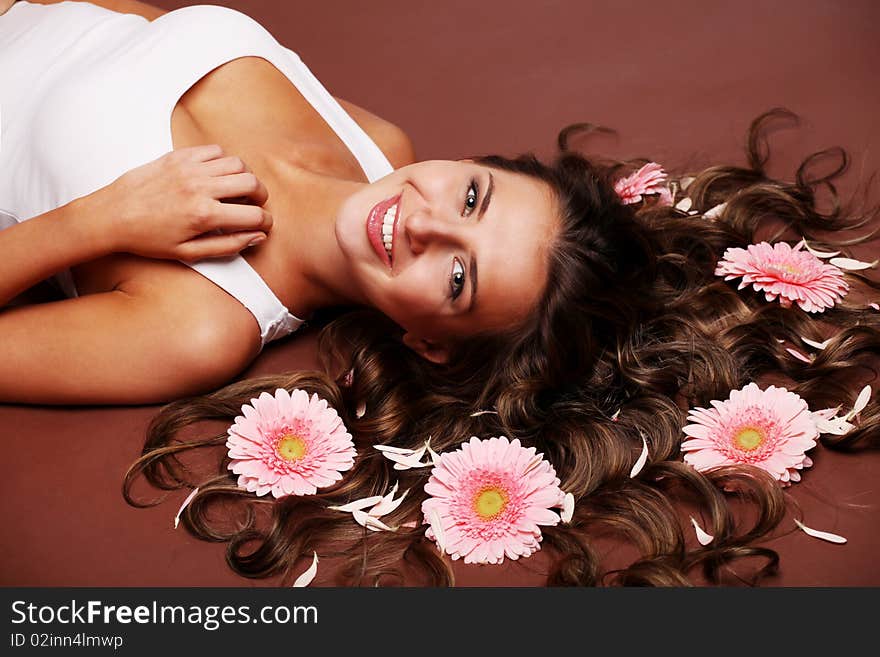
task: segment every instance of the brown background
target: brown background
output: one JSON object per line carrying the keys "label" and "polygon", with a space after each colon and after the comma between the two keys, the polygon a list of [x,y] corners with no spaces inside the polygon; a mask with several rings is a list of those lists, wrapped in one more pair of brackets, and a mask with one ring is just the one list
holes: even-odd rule
{"label": "brown background", "polygon": [[[575,120],[601,123],[619,130],[620,138],[602,137],[590,146],[614,157],[646,156],[674,169],[720,162],[744,163],[741,145],[750,119],[770,107],[784,105],[804,117],[802,128],[775,133],[771,172],[788,180],[804,154],[842,144],[854,157],[843,191],[850,191],[880,167],[876,126],[880,99],[876,75],[880,5],[876,1],[765,1],[583,2],[552,0],[538,3],[485,0],[278,3],[270,0],[222,2],[253,17],[300,56],[330,91],[402,126],[414,141],[418,159],[449,158],[492,152],[510,155],[527,150],[549,155],[559,128]],[[0,585],[251,586],[274,582],[241,579],[226,568],[222,546],[199,542],[171,524],[185,492],[175,493],[167,503],[146,511],[127,507],[119,493],[122,473],[139,452],[147,423],[158,407],[48,408],[0,404],[0,422],[5,468],[0,486]],[[790,491],[802,506],[807,524],[847,536],[849,544],[834,545],[805,536],[789,522],[769,544],[782,554],[781,574],[770,585],[880,585],[878,454],[839,455],[819,447],[813,453],[816,466]],[[460,585],[541,585],[544,553],[500,567],[454,565]],[[269,346],[244,376],[314,366],[314,332],[306,331]],[[322,563],[315,585],[332,583],[332,563]],[[860,257],[876,257],[880,249],[877,241],[854,252]],[[193,3],[156,0],[155,5],[170,9]],[[853,373],[860,383],[872,382],[864,373]]]}

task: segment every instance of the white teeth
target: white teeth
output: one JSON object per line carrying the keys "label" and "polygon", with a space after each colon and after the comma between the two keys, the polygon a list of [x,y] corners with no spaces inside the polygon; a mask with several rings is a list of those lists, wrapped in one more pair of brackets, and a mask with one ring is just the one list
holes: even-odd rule
{"label": "white teeth", "polygon": [[393,230],[394,220],[396,216],[397,208],[396,204],[388,209],[385,214],[383,219],[382,230],[383,244],[390,258],[391,257],[393,238]]}

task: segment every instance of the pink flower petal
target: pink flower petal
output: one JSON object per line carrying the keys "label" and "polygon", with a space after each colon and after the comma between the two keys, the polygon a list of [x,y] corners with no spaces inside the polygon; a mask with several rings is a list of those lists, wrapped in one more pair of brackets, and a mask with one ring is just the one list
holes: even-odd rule
{"label": "pink flower petal", "polygon": [[[453,560],[463,558],[466,563],[501,564],[505,556],[512,559],[528,556],[540,547],[541,526],[557,524],[568,515],[566,506],[570,498],[573,513],[573,495],[568,499],[559,487],[559,480],[552,467],[532,447],[524,448],[518,439],[510,440],[503,436],[482,440],[474,436],[457,450],[443,453],[424,488],[430,497],[422,503],[422,511],[429,525],[425,536],[436,541],[441,552],[449,554]],[[560,506],[564,507],[561,515],[550,509]]]}
{"label": "pink flower petal", "polygon": [[780,304],[787,307],[795,302],[806,312],[822,312],[848,292],[849,286],[843,277],[843,272],[839,267],[825,263],[811,253],[799,249],[806,243],[802,240],[793,250],[786,242],[779,242],[771,246],[768,242],[749,245],[746,250],[736,247],[728,248],[717,264],[715,274],[729,280],[742,276],[738,289],[742,289],[751,283],[757,291],[764,291],[767,301],[779,300]]}
{"label": "pink flower petal", "polygon": [[242,405],[242,413],[228,429],[226,445],[230,459],[229,469],[239,476],[239,486],[260,496],[270,492],[275,496],[314,494],[319,487],[331,485],[341,479],[341,472],[352,468],[356,453],[352,439],[335,410],[316,394],[310,395],[302,389],[287,390],[280,387],[272,394],[264,390],[250,405]]}
{"label": "pink flower petal", "polygon": [[617,181],[613,187],[624,204],[629,204],[641,201],[643,194],[659,194],[664,187],[666,174],[658,163],[651,162],[644,165],[634,173]]}
{"label": "pink flower petal", "polygon": [[688,413],[689,425],[683,427],[683,433],[698,437],[685,440],[680,445],[684,461],[699,471],[704,471],[717,466],[741,463],[761,467],[783,483],[791,479],[790,470],[805,466],[807,459],[804,451],[814,447],[824,422],[823,413],[810,413],[805,401],[797,395],[783,388],[771,385],[762,391],[753,381],[740,390],[732,390],[727,400],[710,400],[712,410],[697,408]]}

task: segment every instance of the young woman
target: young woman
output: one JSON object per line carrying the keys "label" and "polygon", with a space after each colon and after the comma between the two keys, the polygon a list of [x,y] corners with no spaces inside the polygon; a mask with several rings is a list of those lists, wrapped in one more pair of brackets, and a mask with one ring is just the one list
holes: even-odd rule
{"label": "young woman", "polygon": [[[320,307],[351,304],[378,307],[405,329],[404,343],[432,361],[445,358],[449,337],[507,325],[533,305],[545,275],[541,247],[552,235],[555,209],[549,192],[541,181],[469,162],[413,162],[410,142],[399,129],[345,102],[342,109],[298,59],[246,15],[218,6],[189,7],[148,21],[80,2],[45,5],[21,1],[9,9],[0,24],[5,124],[0,205],[9,227],[1,232],[0,304],[58,271],[70,300],[10,309],[0,315],[3,340],[0,400],[39,403],[136,403],[162,401],[215,387],[236,375],[270,341],[293,332]],[[382,244],[383,219],[392,236],[390,262]],[[245,255],[221,262],[197,261],[244,250]],[[249,196],[252,205],[220,200]],[[481,268],[480,296],[476,297],[477,267]],[[255,238],[271,234],[264,243],[250,246]],[[139,4],[113,6],[139,11]]]}
{"label": "young woman", "polygon": [[[72,134],[51,180],[76,198],[37,188],[26,198],[49,199],[1,233],[3,301],[68,266],[80,297],[0,312],[0,401],[157,402],[220,387],[271,340],[324,306],[356,306],[321,331],[322,370],[251,379],[167,404],[151,424],[143,456],[125,477],[126,499],[139,473],[163,488],[199,487],[180,519],[198,537],[229,542],[228,562],[245,577],[292,574],[314,553],[343,557],[338,583],[390,583],[411,565],[425,583],[451,583],[449,563],[427,538],[421,510],[429,473],[425,468],[396,469],[373,445],[418,450],[428,436],[437,453],[454,451],[471,436],[510,436],[544,454],[575,503],[571,522],[543,528],[544,547],[555,556],[552,584],[636,583],[685,584],[697,567],[713,582],[742,557],[758,557],[758,565],[742,575],[756,582],[778,565],[774,551],[756,544],[780,523],[788,502],[777,478],[748,463],[700,469],[682,461],[685,414],[766,375],[784,375],[812,410],[852,405],[856,391],[838,382],[838,373],[880,350],[880,315],[853,294],[834,299],[823,312],[829,335],[803,307],[771,302],[714,273],[726,248],[748,246],[775,219],[822,251],[842,250],[869,238],[843,239],[838,231],[862,227],[860,216],[818,210],[814,193],[845,169],[845,153],[835,149],[806,158],[792,184],[768,178],[763,133],[768,121],[791,115],[781,109],[759,116],[749,130],[749,167],[716,166],[653,188],[651,194],[628,193],[619,183],[643,163],[587,159],[568,148],[571,135],[589,125],[571,125],[559,134],[560,155],[548,165],[531,156],[414,163],[411,148],[399,131],[349,110],[373,140],[365,140],[290,56],[283,58],[251,20],[227,9],[190,7],[145,23],[141,18],[92,13],[136,50],[138,29],[171,34],[178,20],[208,55],[191,70],[174,50],[148,70],[177,83],[162,95],[147,75],[137,78],[148,89],[123,108],[132,115],[150,109],[139,128],[170,156],[139,147],[131,128],[107,110],[94,128],[93,106],[68,90]],[[224,445],[228,434],[182,443],[177,432],[206,418],[233,421],[253,398],[279,388],[316,393],[338,412],[359,454],[341,481],[312,495],[254,496],[230,477],[224,452],[218,477],[187,470],[182,459],[191,449]],[[395,485],[410,492],[384,520],[397,531],[370,531],[333,507],[385,493]],[[644,557],[606,580],[590,540],[602,532],[618,533],[637,546]],[[873,400],[847,433],[821,436],[827,448],[876,443],[879,413]],[[265,307],[251,300],[260,283],[226,260],[202,269],[202,258],[241,251],[259,231],[269,238],[243,255],[270,290]],[[712,541],[697,545],[674,505],[683,499],[695,504]],[[57,9],[24,2],[0,18],[0,42],[26,32],[3,21]],[[787,350],[803,340],[830,340],[808,365]],[[146,119],[173,102],[170,139]],[[842,165],[825,177],[810,176],[815,159],[837,155]],[[86,88],[94,92],[126,82],[104,69]],[[117,134],[134,161],[88,137]],[[749,500],[758,514],[746,524],[733,513],[735,499]],[[195,29],[181,17],[205,11],[214,19]],[[245,507],[243,516],[212,513],[229,500]],[[0,46],[0,75],[9,75],[8,52]],[[86,144],[101,151],[101,161],[85,160]],[[375,227],[387,221],[390,240],[380,240]],[[857,271],[851,282],[879,287]],[[27,260],[40,244],[39,264]],[[64,141],[46,130],[47,144]]]}

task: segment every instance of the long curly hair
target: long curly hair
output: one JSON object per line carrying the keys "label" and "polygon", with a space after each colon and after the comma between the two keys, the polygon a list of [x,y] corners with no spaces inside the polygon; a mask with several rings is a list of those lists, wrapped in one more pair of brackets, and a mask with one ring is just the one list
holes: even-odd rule
{"label": "long curly hair", "polygon": [[[373,445],[419,448],[428,436],[435,451],[455,449],[470,437],[509,436],[537,449],[554,467],[564,489],[577,501],[572,522],[543,529],[543,548],[552,559],[548,585],[689,585],[698,569],[708,582],[720,582],[727,571],[751,585],[778,569],[778,553],[762,545],[794,502],[768,473],[750,465],[724,466],[700,473],[682,461],[680,448],[686,413],[766,375],[801,396],[812,410],[853,403],[852,369],[880,351],[880,314],[850,294],[818,318],[795,306],[785,307],[713,274],[724,249],[752,244],[763,227],[782,226],[770,242],[788,230],[823,250],[840,250],[869,240],[875,232],[846,239],[840,233],[865,226],[876,213],[842,209],[833,182],[846,168],[849,159],[841,147],[813,153],[800,164],[793,183],[771,179],[766,172],[769,122],[798,117],[778,107],[752,121],[747,140],[748,166],[714,166],[669,180],[676,202],[686,190],[691,209],[661,204],[653,196],[627,206],[614,191],[614,182],[648,160],[617,161],[587,157],[570,148],[571,136],[605,129],[585,123],[568,126],[558,136],[559,152],[550,165],[529,154],[510,159],[495,155],[473,158],[491,167],[527,174],[550,184],[562,208],[560,234],[549,250],[549,279],[537,308],[527,319],[500,334],[480,335],[454,345],[448,364],[430,363],[400,343],[401,328],[373,309],[355,309],[327,322],[319,334],[320,370],[271,375],[236,382],[217,391],[167,404],[151,421],[142,455],[126,473],[122,491],[129,504],[146,507],[162,500],[136,500],[132,488],[140,476],[163,490],[200,487],[181,517],[189,532],[204,540],[227,542],[227,564],[244,577],[292,576],[294,564],[313,553],[341,559],[334,584],[375,585],[397,582],[454,585],[453,570],[426,536],[420,510],[429,469],[395,470]],[[225,450],[226,432],[208,433],[202,423],[213,420],[228,426],[252,398],[279,387],[316,393],[338,412],[358,448],[354,467],[337,484],[314,495],[260,498],[237,487]],[[394,482],[411,492],[385,522],[395,525],[418,521],[395,532],[365,530],[347,515],[326,507],[385,493]],[[880,406],[872,401],[846,436],[823,435],[819,442],[828,448],[876,447],[880,440]],[[611,535],[632,545],[641,556],[627,567],[610,570],[601,563],[590,537]],[[679,510],[684,503],[693,504],[714,540],[707,546],[695,545]],[[831,337],[809,365],[790,356],[784,345]],[[650,458],[636,478],[629,475],[645,436]],[[829,174],[812,177],[814,165],[830,158],[838,164]],[[821,212],[816,194],[824,185],[830,194],[833,208]],[[880,286],[856,270],[846,276],[875,291]],[[754,511],[746,523],[735,510],[743,503]],[[207,461],[187,459],[207,447]],[[745,574],[736,568],[758,562]],[[723,211],[703,215],[724,202]]]}

